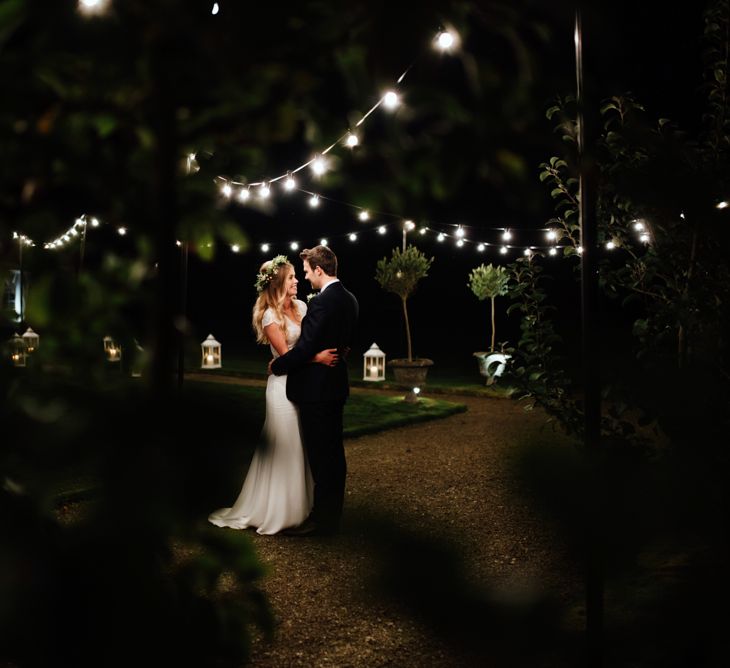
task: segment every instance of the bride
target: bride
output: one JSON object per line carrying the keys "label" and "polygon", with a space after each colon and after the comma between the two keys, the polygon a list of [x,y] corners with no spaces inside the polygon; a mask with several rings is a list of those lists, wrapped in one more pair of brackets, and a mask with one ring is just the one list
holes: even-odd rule
{"label": "bride", "polygon": [[[262,443],[257,447],[240,493],[233,507],[216,510],[207,519],[216,526],[237,529],[256,527],[259,534],[274,534],[284,529],[301,524],[309,514],[313,501],[313,481],[301,439],[297,409],[286,397],[286,376],[269,375],[266,390],[266,415],[262,433]],[[306,303],[296,299],[298,282],[293,267],[285,256],[279,255],[261,266],[256,283],[258,297],[253,309],[253,325],[259,343],[269,343],[275,358],[292,348],[300,336],[302,320],[307,310]],[[336,349],[327,349],[317,354],[311,362],[334,366],[337,362]]]}

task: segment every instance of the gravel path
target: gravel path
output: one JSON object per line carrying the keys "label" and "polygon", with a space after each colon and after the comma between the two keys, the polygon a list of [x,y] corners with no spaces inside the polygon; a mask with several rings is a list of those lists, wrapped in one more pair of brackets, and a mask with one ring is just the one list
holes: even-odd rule
{"label": "gravel path", "polygon": [[[527,601],[547,595],[563,601],[580,598],[580,583],[559,542],[525,500],[511,474],[519,443],[554,437],[540,412],[526,412],[521,404],[508,400],[439,395],[443,399],[466,404],[469,411],[444,419],[347,440],[348,480],[343,533],[333,538],[264,537],[248,531],[269,573],[263,584],[279,621],[274,642],[256,639],[251,664],[263,667],[302,666],[456,666],[511,665],[504,657],[485,662],[489,648],[476,649],[472,638],[459,638],[448,632],[450,616],[464,613],[464,602],[483,591],[492,600]],[[423,615],[407,599],[422,587],[428,613]],[[396,595],[383,595],[379,584],[395,585]],[[401,560],[400,566],[383,567],[385,556]],[[439,618],[439,601],[447,608]],[[463,584],[463,593],[454,591]]]}

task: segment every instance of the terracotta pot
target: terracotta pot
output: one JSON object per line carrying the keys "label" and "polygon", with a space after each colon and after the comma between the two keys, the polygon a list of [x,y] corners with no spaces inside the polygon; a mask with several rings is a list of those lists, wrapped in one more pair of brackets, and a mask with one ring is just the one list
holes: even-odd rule
{"label": "terracotta pot", "polygon": [[433,360],[422,358],[415,358],[409,362],[408,359],[395,359],[386,362],[386,366],[393,370],[395,381],[400,384],[410,386],[425,386],[428,368],[433,365]]}

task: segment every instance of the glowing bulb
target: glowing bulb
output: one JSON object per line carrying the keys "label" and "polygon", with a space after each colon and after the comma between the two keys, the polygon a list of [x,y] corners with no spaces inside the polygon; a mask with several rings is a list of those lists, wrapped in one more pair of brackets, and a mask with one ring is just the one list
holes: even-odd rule
{"label": "glowing bulb", "polygon": [[455,235],[459,238],[463,238],[465,234],[465,232],[461,226],[459,226],[456,231]]}
{"label": "glowing bulb", "polygon": [[350,241],[354,242],[355,241],[357,240],[357,234],[355,233],[351,233],[349,236]]}
{"label": "glowing bulb", "polygon": [[399,98],[397,94],[393,91],[388,91],[383,98],[383,103],[385,107],[389,109],[393,109],[397,107],[399,103]]}
{"label": "glowing bulb", "polygon": [[326,238],[322,238],[320,241],[320,245],[324,246],[328,246],[328,241]]}
{"label": "glowing bulb", "polygon": [[556,247],[551,247],[549,250],[549,255],[553,256],[557,255],[557,251],[558,252]]}
{"label": "glowing bulb", "polygon": [[369,213],[367,210],[363,210],[358,213],[359,220],[364,221],[366,221],[370,218]]}
{"label": "glowing bulb", "polygon": [[18,233],[17,232],[13,232],[13,239],[18,239],[19,237]]}
{"label": "glowing bulb", "polygon": [[611,250],[615,249],[616,245],[614,241],[610,240],[612,241],[608,241],[605,246],[607,250]]}
{"label": "glowing bulb", "polygon": [[680,214],[680,218],[684,220],[685,218],[685,216],[683,212],[681,213]]}
{"label": "glowing bulb", "polygon": [[428,228],[424,227],[420,229],[419,232],[421,235],[425,235],[427,233],[427,229]]}
{"label": "glowing bulb", "polygon": [[[716,206],[716,208],[721,209],[727,208],[730,204],[726,201],[720,201]],[[684,216],[682,213],[682,217],[684,218]]]}
{"label": "glowing bulb", "polygon": [[445,237],[446,236],[442,233],[439,233],[438,237],[437,235],[437,241],[442,242],[444,241]]}
{"label": "glowing bulb", "polygon": [[91,218],[91,223],[92,227],[98,227],[100,224],[99,220],[95,217]]}
{"label": "glowing bulb", "polygon": [[247,201],[250,197],[250,191],[248,186],[239,190],[238,197],[239,201],[243,202]]}
{"label": "glowing bulb", "polygon": [[456,243],[456,246],[459,247],[463,247],[464,243],[463,239],[459,239]]}
{"label": "glowing bulb", "polygon": [[290,244],[290,248],[293,252],[294,251],[298,250],[299,246],[298,242],[293,242]]}
{"label": "glowing bulb", "polygon": [[176,243],[177,246],[180,247],[182,246],[182,242],[179,240],[177,240]]}
{"label": "glowing bulb", "polygon": [[644,231],[645,227],[644,223],[642,221],[638,220],[633,223],[633,229],[637,231]]}
{"label": "glowing bulb", "polygon": [[85,221],[81,218],[77,218],[74,223],[75,226],[81,226],[85,224]]}
{"label": "glowing bulb", "polygon": [[505,254],[507,254],[508,250],[506,246],[502,246],[500,249],[500,253],[504,255]]}
{"label": "glowing bulb", "polygon": [[78,236],[79,235],[78,231],[74,228],[72,228],[68,231],[74,236]]}
{"label": "glowing bulb", "polygon": [[89,16],[103,14],[108,8],[109,0],[79,0],[78,5],[78,9],[81,13]]}
{"label": "glowing bulb", "polygon": [[268,198],[270,196],[271,192],[268,182],[263,182],[258,191],[261,198],[264,199]]}
{"label": "glowing bulb", "polygon": [[547,239],[553,241],[557,239],[557,233],[553,230],[549,230],[546,234]]}
{"label": "glowing bulb", "polygon": [[212,11],[212,15],[217,15],[219,12],[219,4],[220,3],[216,2],[213,4]]}
{"label": "glowing bulb", "polygon": [[407,220],[404,222],[404,226],[407,231],[412,231],[416,226],[414,222],[410,220]]}
{"label": "glowing bulb", "polygon": [[583,253],[583,248],[582,246],[578,246],[576,249],[577,253],[580,255],[584,254]]}
{"label": "glowing bulb", "polygon": [[296,186],[296,182],[294,178],[292,177],[291,173],[289,173],[284,183],[284,187],[286,191],[290,191],[294,190]]}
{"label": "glowing bulb", "polygon": [[234,253],[238,253],[240,250],[240,246],[236,244],[232,244],[231,248]]}
{"label": "glowing bulb", "polygon": [[227,183],[225,183],[221,188],[221,193],[224,197],[229,198],[230,198],[232,193],[232,189],[231,186]]}
{"label": "glowing bulb", "polygon": [[310,207],[315,208],[319,206],[319,195],[313,194],[309,200],[309,203]]}
{"label": "glowing bulb", "polygon": [[118,229],[118,234],[122,236],[126,235],[127,231],[125,227],[121,227],[119,228]]}
{"label": "glowing bulb", "polygon": [[530,248],[526,248],[523,250],[523,254],[528,257],[532,255],[532,252]]}
{"label": "glowing bulb", "polygon": [[326,172],[327,168],[327,162],[323,156],[319,155],[314,158],[311,164],[311,167],[316,176],[321,176]]}
{"label": "glowing bulb", "polygon": [[212,354],[208,354],[206,357],[206,359],[207,363],[212,364],[214,361],[214,357]]}
{"label": "glowing bulb", "polygon": [[438,47],[443,51],[447,51],[453,47],[456,41],[454,34],[448,31],[444,31],[438,34],[436,42]]}
{"label": "glowing bulb", "polygon": [[386,228],[385,226],[381,226],[378,228],[378,232],[382,235],[384,235],[386,232]]}
{"label": "glowing bulb", "polygon": [[345,139],[345,143],[347,147],[352,148],[359,144],[359,139],[357,135],[351,132],[350,132]]}
{"label": "glowing bulb", "polygon": [[504,241],[508,241],[512,239],[512,234],[509,229],[507,229],[503,232],[502,237]]}
{"label": "glowing bulb", "polygon": [[645,232],[641,234],[639,238],[642,243],[649,243],[650,239],[650,235]]}
{"label": "glowing bulb", "polygon": [[70,239],[71,238],[67,235],[63,235],[63,237],[62,237],[64,241],[68,242]]}
{"label": "glowing bulb", "polygon": [[267,243],[263,243],[261,246],[261,251],[265,253],[269,252],[270,248],[270,245]]}
{"label": "glowing bulb", "polygon": [[421,391],[419,387],[414,387],[413,389],[413,393],[417,395],[420,394],[420,390]]}
{"label": "glowing bulb", "polygon": [[485,249],[485,245],[482,243],[480,243],[477,247],[478,252],[483,252]]}

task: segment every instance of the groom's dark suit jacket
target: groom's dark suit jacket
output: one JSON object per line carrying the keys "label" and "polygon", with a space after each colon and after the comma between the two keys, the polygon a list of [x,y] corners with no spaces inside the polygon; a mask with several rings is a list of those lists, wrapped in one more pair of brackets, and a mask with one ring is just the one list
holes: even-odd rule
{"label": "groom's dark suit jacket", "polygon": [[[300,338],[289,352],[273,361],[272,370],[275,375],[288,374],[287,385],[287,397],[295,404],[315,402],[344,402],[349,394],[348,372],[345,358],[353,344],[354,332],[359,310],[356,298],[338,281],[328,285],[324,291],[309,302],[307,315],[303,319]],[[338,364],[332,367],[310,362],[316,353],[328,348],[337,348],[340,358]]]}

